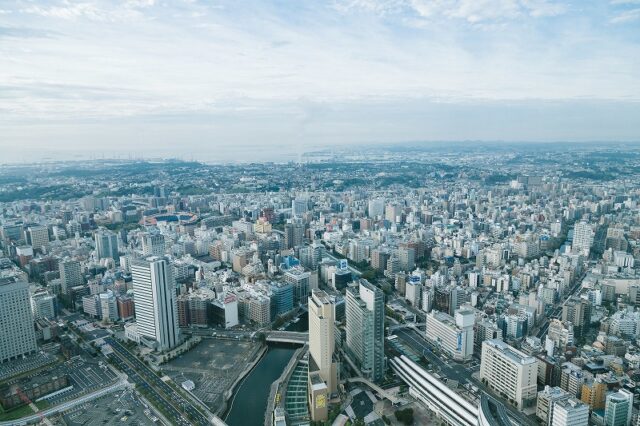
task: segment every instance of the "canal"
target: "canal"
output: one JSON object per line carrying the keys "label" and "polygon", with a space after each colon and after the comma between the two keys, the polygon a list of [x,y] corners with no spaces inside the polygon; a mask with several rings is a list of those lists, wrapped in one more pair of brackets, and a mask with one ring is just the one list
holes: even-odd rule
{"label": "canal", "polygon": [[230,426],[264,426],[264,415],[267,405],[271,383],[279,378],[298,346],[270,345],[268,351],[240,385],[235,394],[230,401],[230,409],[224,421]]}
{"label": "canal", "polygon": [[300,332],[304,332],[308,331],[308,312],[305,312],[300,315],[298,322],[292,322],[284,329],[287,331]]}

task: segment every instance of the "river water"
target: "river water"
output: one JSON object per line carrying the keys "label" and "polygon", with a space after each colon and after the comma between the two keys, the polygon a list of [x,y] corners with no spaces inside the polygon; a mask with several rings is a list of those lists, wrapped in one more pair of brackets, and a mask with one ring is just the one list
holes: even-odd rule
{"label": "river water", "polygon": [[[264,426],[264,415],[267,405],[271,384],[279,378],[298,346],[286,345],[270,345],[268,351],[240,385],[229,403],[231,408],[225,421],[229,426]],[[308,331],[308,314],[304,313],[298,322],[290,324],[285,330],[289,331]]]}
{"label": "river water", "polygon": [[271,383],[279,378],[295,351],[297,347],[293,346],[279,346],[269,346],[268,351],[240,385],[230,403],[231,408],[225,421],[229,426],[264,426],[264,415],[267,405]]}

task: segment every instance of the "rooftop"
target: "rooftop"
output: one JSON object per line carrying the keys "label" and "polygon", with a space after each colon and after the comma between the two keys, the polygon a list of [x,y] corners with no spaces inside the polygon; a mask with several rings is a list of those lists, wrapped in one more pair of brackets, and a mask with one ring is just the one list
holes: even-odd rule
{"label": "rooftop", "polygon": [[531,364],[536,362],[535,358],[525,354],[526,353],[521,352],[504,342],[496,339],[491,339],[493,340],[488,340],[483,343],[494,348],[502,353],[506,357],[513,362],[518,364],[525,365]]}

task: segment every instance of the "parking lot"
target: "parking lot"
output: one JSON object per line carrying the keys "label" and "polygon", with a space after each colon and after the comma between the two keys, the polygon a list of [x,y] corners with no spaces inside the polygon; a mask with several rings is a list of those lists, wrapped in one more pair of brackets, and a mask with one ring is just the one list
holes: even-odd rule
{"label": "parking lot", "polygon": [[231,386],[238,376],[252,359],[255,352],[259,349],[259,345],[250,341],[229,341],[213,339],[204,339],[199,345],[177,358],[162,366],[163,371],[177,383],[181,383],[187,380],[193,380],[195,388],[192,392],[214,412],[222,405],[224,392]]}
{"label": "parking lot", "polygon": [[83,425],[83,426],[124,424],[122,425],[146,425],[161,424],[152,407],[147,406],[132,390],[126,390],[103,397],[64,413],[63,418],[64,422],[69,426]]}
{"label": "parking lot", "polygon": [[56,405],[73,399],[83,394],[97,390],[115,382],[117,377],[107,366],[92,358],[89,359],[78,356],[67,361],[53,365],[48,368],[25,375],[19,378],[11,380],[7,383],[11,384],[25,380],[46,376],[52,377],[65,375],[69,376],[69,385],[71,388],[52,397],[47,400],[51,405]]}
{"label": "parking lot", "polygon": [[58,404],[73,399],[82,394],[94,391],[116,381],[118,377],[104,363],[100,363],[93,358],[89,359],[77,356],[61,364],[46,373],[56,375],[61,374],[67,374],[70,379],[70,383],[74,388],[48,400],[53,404]]}
{"label": "parking lot", "polygon": [[57,356],[42,351],[35,354],[26,356],[12,361],[0,364],[0,382],[23,373],[37,369],[57,361]]}

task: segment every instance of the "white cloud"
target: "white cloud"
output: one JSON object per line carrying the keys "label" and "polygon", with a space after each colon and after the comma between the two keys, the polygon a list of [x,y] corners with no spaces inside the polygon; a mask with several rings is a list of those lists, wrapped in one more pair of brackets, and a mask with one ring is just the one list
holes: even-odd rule
{"label": "white cloud", "polygon": [[[473,100],[574,99],[640,100],[640,76],[636,59],[640,51],[634,44],[623,44],[586,32],[569,31],[558,39],[552,39],[534,26],[546,16],[559,12],[551,1],[515,0],[420,0],[386,3],[370,0],[352,0],[341,13],[332,8],[315,7],[288,20],[279,15],[277,10],[261,7],[260,2],[250,12],[232,7],[202,10],[200,4],[160,7],[146,1],[109,3],[97,1],[81,3],[61,2],[36,6],[41,9],[16,15],[24,24],[56,33],[56,37],[13,37],[11,43],[0,44],[0,57],[12,58],[5,67],[0,67],[0,121],[31,117],[45,118],[130,116],[155,114],[208,113],[239,109],[264,110],[304,102],[332,103],[379,102],[424,99],[452,102]],[[507,20],[537,15],[525,33]],[[397,29],[393,25],[406,17],[415,21],[415,30]],[[403,16],[397,20],[398,7],[405,7]],[[456,25],[455,20],[464,20],[474,25]]]}
{"label": "white cloud", "polygon": [[640,0],[611,0],[610,3],[610,4],[615,5],[633,5],[640,4]]}
{"label": "white cloud", "polygon": [[406,11],[416,14],[423,18],[434,18],[441,17],[466,20],[471,23],[476,23],[494,20],[508,20],[526,16],[536,17],[555,16],[565,13],[567,9],[566,5],[553,0],[396,0],[392,1],[376,0],[344,0],[336,4],[341,11],[357,10],[358,9],[381,14],[388,14]]}
{"label": "white cloud", "polygon": [[114,22],[137,19],[143,16],[141,10],[153,6],[156,0],[126,0],[119,2],[90,1],[80,2],[74,2],[67,0],[63,0],[48,6],[34,5],[19,10],[23,13],[36,15],[48,18],[54,18],[68,20],[76,20],[84,18],[92,21],[103,22]]}
{"label": "white cloud", "polygon": [[611,19],[610,22],[616,24],[626,23],[633,22],[640,20],[640,8],[636,8],[627,10],[618,14]]}

